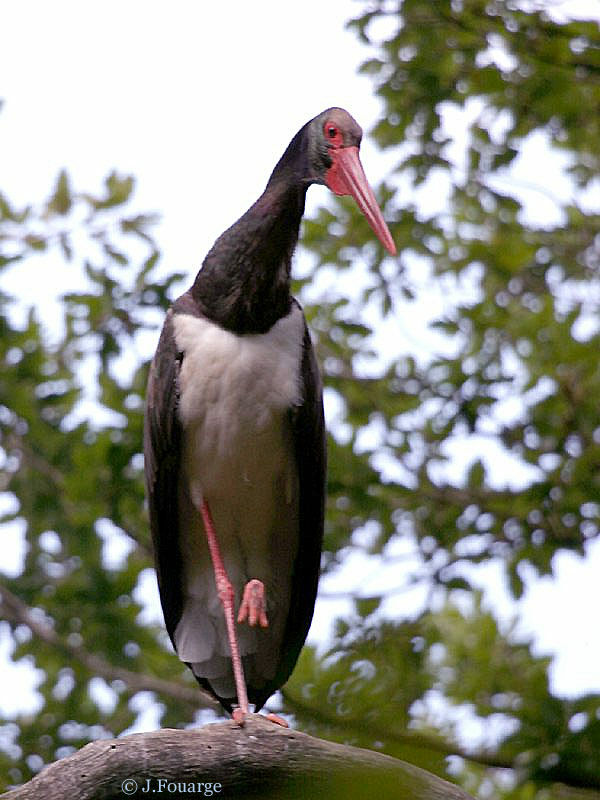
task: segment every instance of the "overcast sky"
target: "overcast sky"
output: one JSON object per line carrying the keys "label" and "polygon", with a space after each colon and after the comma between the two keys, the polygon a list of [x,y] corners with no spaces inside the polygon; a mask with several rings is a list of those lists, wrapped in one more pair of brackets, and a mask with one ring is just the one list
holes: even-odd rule
{"label": "overcast sky", "polygon": [[[77,190],[97,191],[104,176],[113,169],[137,176],[136,208],[163,215],[157,234],[166,269],[188,271],[191,278],[214,239],[256,199],[289,139],[306,121],[331,104],[347,108],[367,131],[377,118],[379,106],[369,79],[356,75],[357,66],[370,54],[351,32],[344,31],[344,22],[365,6],[350,0],[287,2],[232,2],[226,3],[122,1],[87,2],[4,0],[0,6],[0,96],[5,102],[0,115],[0,189],[18,204],[35,203],[47,196],[60,168],[67,167]],[[587,562],[566,554],[554,560],[559,581],[534,581],[520,607],[524,613],[523,631],[535,635],[538,651],[559,653],[552,675],[556,690],[571,693],[600,688],[600,634],[594,634],[588,618],[600,571],[600,545],[590,545]],[[10,710],[27,703],[26,673],[0,661],[8,680],[0,680],[0,708]],[[29,296],[51,315],[47,284],[20,269],[4,278],[3,289],[18,294],[26,284]],[[505,619],[512,611],[496,567],[480,568],[481,579]],[[373,184],[385,175],[386,161],[366,139],[362,149],[363,165]],[[320,603],[314,625],[318,636],[324,636],[332,610],[343,610],[343,603]],[[401,595],[388,608],[399,613],[422,602],[418,596]],[[66,270],[57,273],[50,263],[48,279],[54,287],[66,287],[70,276]],[[354,582],[350,563],[339,578],[326,582],[330,590]],[[306,213],[327,197],[325,187],[311,188]],[[558,5],[598,13],[598,0]],[[13,570],[19,553],[1,546],[0,557]],[[557,188],[562,175],[556,166]],[[0,654],[8,652],[5,638]]]}

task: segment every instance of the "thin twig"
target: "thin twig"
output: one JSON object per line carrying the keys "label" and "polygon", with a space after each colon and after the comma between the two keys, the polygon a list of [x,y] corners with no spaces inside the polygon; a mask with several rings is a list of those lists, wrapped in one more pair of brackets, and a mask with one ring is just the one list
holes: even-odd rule
{"label": "thin twig", "polygon": [[16,624],[23,624],[40,640],[74,658],[95,674],[104,678],[108,681],[122,680],[131,692],[151,691],[200,708],[217,708],[217,703],[199,688],[187,687],[178,683],[134,672],[125,668],[115,666],[101,656],[87,651],[84,647],[71,644],[60,636],[51,626],[36,619],[30,608],[8,589],[0,584],[0,612],[4,618]]}

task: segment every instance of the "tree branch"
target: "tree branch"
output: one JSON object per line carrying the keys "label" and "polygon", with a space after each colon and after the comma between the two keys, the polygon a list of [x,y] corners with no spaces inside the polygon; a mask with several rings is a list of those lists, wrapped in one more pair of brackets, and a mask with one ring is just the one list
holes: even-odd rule
{"label": "tree branch", "polygon": [[76,753],[50,765],[28,783],[3,795],[4,800],[61,800],[65,797],[76,797],[80,800],[121,800],[128,795],[140,798],[161,792],[170,797],[202,796],[291,800],[309,797],[313,800],[355,799],[374,796],[381,800],[471,800],[463,790],[421,769],[379,753],[329,742],[278,726],[258,715],[250,715],[242,728],[231,721],[208,725],[196,730],[164,730],[91,743]]}
{"label": "tree branch", "polygon": [[93,673],[109,681],[120,680],[134,693],[144,691],[152,691],[201,708],[218,708],[218,704],[199,688],[183,686],[175,682],[137,673],[125,668],[115,666],[102,657],[87,651],[84,647],[70,644],[65,640],[49,625],[36,619],[30,608],[8,589],[0,584],[0,614],[7,620],[15,624],[25,625],[40,640],[77,660]]}

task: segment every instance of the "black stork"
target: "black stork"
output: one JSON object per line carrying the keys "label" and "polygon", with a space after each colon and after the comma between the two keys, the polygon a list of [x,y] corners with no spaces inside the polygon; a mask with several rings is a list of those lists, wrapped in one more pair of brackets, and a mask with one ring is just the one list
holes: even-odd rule
{"label": "black stork", "polygon": [[393,255],[397,251],[358,158],[362,129],[344,109],[331,107],[307,123],[294,137],[273,171],[263,194],[239,220],[216,240],[191,286],[169,309],[149,374],[144,441],[146,483],[157,576],[167,630],[179,658],[188,665],[199,682],[241,725],[251,702],[257,712],[290,675],[309,630],[316,597],[323,529],[326,460],[321,381],[302,308],[290,293],[290,271],[309,184],[325,184],[337,195],[352,195],[382,244]]}

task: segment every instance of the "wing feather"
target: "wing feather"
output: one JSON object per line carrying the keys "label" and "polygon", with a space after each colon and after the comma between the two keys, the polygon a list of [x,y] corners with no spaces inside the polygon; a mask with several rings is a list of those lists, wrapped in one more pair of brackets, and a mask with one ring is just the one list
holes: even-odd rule
{"label": "wing feather", "polygon": [[161,602],[168,634],[173,642],[174,632],[182,612],[183,601],[182,586],[182,570],[179,533],[178,484],[179,477],[182,430],[178,415],[179,391],[178,377],[182,356],[177,350],[173,329],[173,311],[169,310],[162,330],[157,350],[151,365],[148,380],[144,436],[145,477],[155,561]]}

